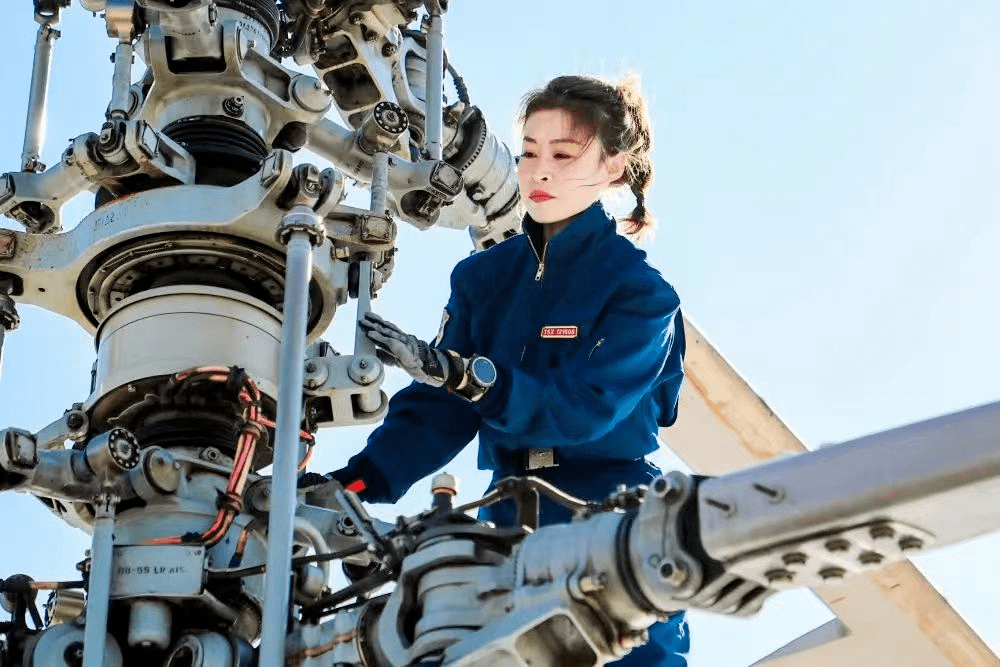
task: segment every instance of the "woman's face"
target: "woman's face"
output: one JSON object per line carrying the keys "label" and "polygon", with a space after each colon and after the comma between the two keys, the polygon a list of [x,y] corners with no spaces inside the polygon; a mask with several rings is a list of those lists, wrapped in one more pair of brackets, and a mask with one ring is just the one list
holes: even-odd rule
{"label": "woman's face", "polygon": [[518,165],[518,178],[521,195],[528,212],[534,220],[540,223],[552,223],[565,220],[583,211],[600,198],[604,191],[622,175],[624,159],[621,155],[605,157],[598,140],[581,127],[574,128],[573,118],[569,112],[561,109],[546,109],[533,112],[526,120],[523,127],[522,152]]}

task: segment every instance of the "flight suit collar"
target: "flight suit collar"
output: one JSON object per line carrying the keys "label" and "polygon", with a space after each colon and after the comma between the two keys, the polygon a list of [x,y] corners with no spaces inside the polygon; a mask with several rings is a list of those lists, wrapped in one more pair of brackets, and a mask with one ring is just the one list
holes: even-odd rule
{"label": "flight suit collar", "polygon": [[601,202],[596,202],[579,214],[560,232],[546,244],[543,240],[543,224],[536,222],[527,214],[522,221],[522,229],[535,253],[537,259],[545,258],[548,262],[559,256],[567,255],[572,256],[584,250],[593,237],[607,232],[609,228],[614,233],[615,221],[606,211]]}

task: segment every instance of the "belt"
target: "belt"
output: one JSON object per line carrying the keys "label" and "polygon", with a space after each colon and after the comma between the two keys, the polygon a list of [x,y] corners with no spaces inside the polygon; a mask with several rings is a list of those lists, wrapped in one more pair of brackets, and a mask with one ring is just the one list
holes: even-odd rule
{"label": "belt", "polygon": [[559,467],[559,461],[556,450],[552,448],[529,448],[522,452],[523,456],[522,468],[527,471],[548,468]]}
{"label": "belt", "polygon": [[519,450],[501,450],[496,453],[498,468],[502,471],[517,475],[533,472],[537,470],[554,468],[559,466],[559,457],[557,451],[552,448],[533,448],[517,449]]}

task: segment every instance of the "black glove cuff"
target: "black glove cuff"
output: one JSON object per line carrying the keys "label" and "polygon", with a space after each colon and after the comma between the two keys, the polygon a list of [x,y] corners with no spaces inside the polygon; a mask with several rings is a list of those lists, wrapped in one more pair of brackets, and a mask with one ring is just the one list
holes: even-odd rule
{"label": "black glove cuff", "polygon": [[447,371],[444,381],[444,385],[451,390],[455,390],[465,382],[466,378],[466,360],[457,353],[451,350],[439,350],[444,354],[448,364]]}

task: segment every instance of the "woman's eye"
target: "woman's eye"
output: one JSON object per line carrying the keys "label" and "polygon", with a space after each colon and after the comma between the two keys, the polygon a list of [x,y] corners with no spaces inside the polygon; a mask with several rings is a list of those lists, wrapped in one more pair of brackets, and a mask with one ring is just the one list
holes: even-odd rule
{"label": "woman's eye", "polygon": [[536,157],[534,153],[528,152],[527,151],[518,156],[519,159],[527,159]]}
{"label": "woman's eye", "polygon": [[571,159],[573,156],[563,153],[557,153],[553,156],[559,160]]}

